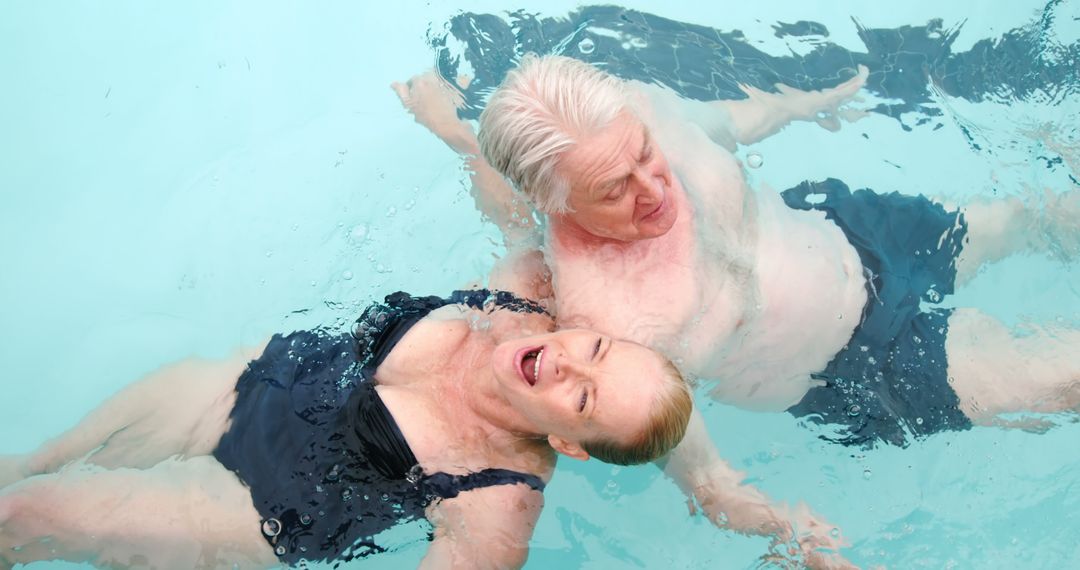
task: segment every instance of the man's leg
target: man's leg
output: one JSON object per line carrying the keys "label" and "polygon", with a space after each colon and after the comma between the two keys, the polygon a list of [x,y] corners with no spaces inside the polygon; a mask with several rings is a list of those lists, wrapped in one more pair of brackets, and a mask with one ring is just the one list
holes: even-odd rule
{"label": "man's leg", "polygon": [[0,569],[40,560],[85,561],[100,567],[199,568],[205,567],[264,568],[278,563],[269,545],[260,534],[260,519],[246,487],[230,472],[211,457],[201,457],[184,460],[167,460],[147,470],[129,469],[107,470],[96,466],[74,465],[56,473],[31,477],[0,491]]}
{"label": "man's leg", "polygon": [[976,424],[993,424],[999,414],[1018,412],[1052,413],[1080,409],[1080,330],[1060,327],[1034,327],[1011,331],[995,319],[972,309],[958,309],[951,316],[945,345],[950,383],[960,399],[960,409]]}
{"label": "man's leg", "polygon": [[1044,252],[1066,261],[1080,257],[1080,191],[1070,190],[1060,194],[1044,192],[1041,196],[1033,192],[1024,198],[1014,196],[1002,199],[975,201],[963,207],[962,212],[968,225],[967,239],[957,261],[957,284],[963,284],[975,276],[984,264],[995,262],[1020,252]]}

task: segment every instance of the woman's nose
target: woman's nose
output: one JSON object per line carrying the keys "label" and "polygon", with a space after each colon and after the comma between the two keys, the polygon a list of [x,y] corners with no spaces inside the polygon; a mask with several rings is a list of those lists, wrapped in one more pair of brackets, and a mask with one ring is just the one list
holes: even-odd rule
{"label": "woman's nose", "polygon": [[556,379],[561,381],[573,378],[582,375],[586,368],[584,364],[567,355],[560,355],[556,362]]}

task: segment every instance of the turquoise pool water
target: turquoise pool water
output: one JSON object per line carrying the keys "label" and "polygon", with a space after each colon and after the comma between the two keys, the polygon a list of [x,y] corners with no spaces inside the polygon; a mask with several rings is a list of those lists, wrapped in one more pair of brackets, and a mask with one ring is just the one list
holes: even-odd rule
{"label": "turquoise pool water", "polygon": [[[444,23],[461,10],[498,14],[504,3],[325,3],[315,7],[267,8],[256,3],[58,3],[21,1],[0,5],[0,250],[3,259],[0,317],[6,331],[0,347],[0,453],[26,452],[67,427],[122,386],[165,363],[191,355],[216,356],[277,331],[353,319],[359,306],[390,290],[440,293],[482,276],[499,250],[496,228],[479,221],[466,190],[458,158],[404,114],[388,85],[434,65],[429,39],[444,33]],[[724,456],[775,499],[805,501],[844,530],[853,562],[896,568],[1067,568],[1080,559],[1079,424],[1067,417],[1048,418],[1057,426],[1043,434],[990,428],[938,435],[903,449],[854,450],[824,443],[790,416],[756,414],[714,404],[705,410],[710,428]],[[1080,106],[1074,87],[1059,98],[967,100],[935,91],[929,104],[943,113],[931,124],[872,115],[827,137],[814,125],[796,125],[750,149],[765,159],[751,174],[753,183],[779,190],[805,179],[840,177],[849,184],[956,198],[1076,188]],[[652,467],[630,469],[564,461],[546,495],[547,505],[533,541],[529,568],[743,568],[756,566],[767,541],[718,532],[700,517],[690,517],[682,495]],[[852,19],[877,29],[924,24],[933,17],[961,28],[953,49],[958,52],[1044,17],[1045,2],[956,4],[917,2],[896,6],[835,3],[825,8],[784,1],[714,8],[633,1],[631,8],[722,30],[740,29],[760,50],[779,56],[807,46],[775,35],[775,23],[813,20],[828,25],[830,41],[855,52],[865,50]],[[957,306],[975,306],[1010,323],[1059,321],[1080,325],[1080,271],[1074,263],[1023,255],[992,267],[951,300]],[[1080,8],[1075,1],[1050,3],[1055,18],[1041,30],[1047,45],[1074,45],[1080,37]],[[401,529],[397,551],[360,562],[361,568],[413,567],[427,548],[416,525]],[[572,11],[570,2],[523,2],[514,6],[556,17]]]}

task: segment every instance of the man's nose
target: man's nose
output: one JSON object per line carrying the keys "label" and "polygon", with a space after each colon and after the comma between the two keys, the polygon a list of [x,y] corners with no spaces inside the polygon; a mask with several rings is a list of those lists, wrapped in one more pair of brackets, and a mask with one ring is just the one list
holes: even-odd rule
{"label": "man's nose", "polygon": [[637,196],[637,202],[641,204],[653,204],[661,202],[663,198],[663,188],[650,168],[647,165],[636,168],[633,172],[632,176],[639,189]]}

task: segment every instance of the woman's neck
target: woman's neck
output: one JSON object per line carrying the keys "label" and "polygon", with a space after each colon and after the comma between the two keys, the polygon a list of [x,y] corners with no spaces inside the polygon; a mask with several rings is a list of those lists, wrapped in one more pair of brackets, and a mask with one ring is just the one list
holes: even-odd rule
{"label": "woman's neck", "polygon": [[542,434],[536,434],[529,424],[516,412],[503,395],[491,365],[491,356],[500,339],[489,330],[475,330],[470,328],[465,337],[451,354],[445,355],[437,365],[444,372],[439,375],[433,394],[449,424],[465,437],[491,449],[516,452],[539,447],[548,448]]}

